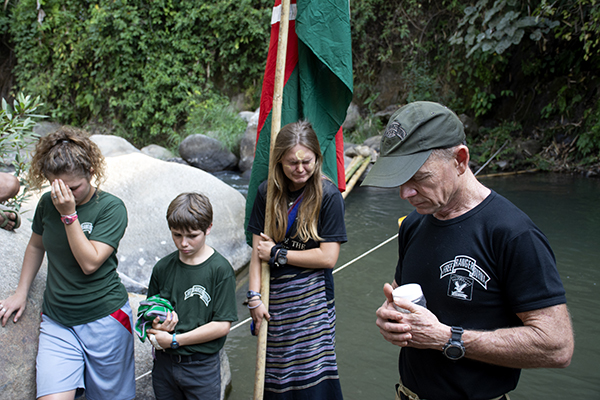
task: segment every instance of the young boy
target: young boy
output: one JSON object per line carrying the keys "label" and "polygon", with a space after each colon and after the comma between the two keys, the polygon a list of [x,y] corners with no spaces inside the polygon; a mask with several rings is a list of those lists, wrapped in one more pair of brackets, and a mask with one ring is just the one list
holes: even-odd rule
{"label": "young boy", "polygon": [[165,351],[156,350],[152,376],[156,399],[220,399],[221,389],[219,350],[223,347],[232,322],[237,320],[237,313],[235,293],[235,274],[229,262],[215,250],[206,244],[205,240],[212,227],[212,207],[207,197],[197,193],[183,193],[176,197],[167,208],[167,219],[173,240],[178,250],[158,261],[153,270],[148,290],[148,297],[155,295],[170,301],[174,309],[162,323],[156,318],[148,331]]}

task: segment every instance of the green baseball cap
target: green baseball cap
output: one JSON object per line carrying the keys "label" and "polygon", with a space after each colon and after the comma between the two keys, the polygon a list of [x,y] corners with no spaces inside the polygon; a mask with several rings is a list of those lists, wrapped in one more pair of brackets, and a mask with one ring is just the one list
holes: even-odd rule
{"label": "green baseball cap", "polygon": [[416,173],[427,160],[434,149],[440,149],[452,147],[463,143],[466,137],[462,123],[455,113],[446,107],[434,102],[418,101],[406,105],[397,110],[391,117],[381,140],[380,155],[376,162],[360,186],[396,187],[404,184]]}

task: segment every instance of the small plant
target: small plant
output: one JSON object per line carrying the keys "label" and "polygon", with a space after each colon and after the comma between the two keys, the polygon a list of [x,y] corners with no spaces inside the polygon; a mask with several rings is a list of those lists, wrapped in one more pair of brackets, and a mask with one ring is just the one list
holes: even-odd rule
{"label": "small plant", "polygon": [[[470,145],[472,160],[481,165],[483,165],[498,149],[502,147],[505,142],[509,141],[508,145],[495,157],[495,161],[501,160],[502,155],[508,154],[515,151],[510,145],[510,140],[514,132],[520,131],[522,128],[520,124],[516,122],[504,122],[503,124],[491,129],[481,128],[482,139],[478,141],[477,145]],[[498,168],[495,163],[492,163],[485,168],[494,171]]]}
{"label": "small plant", "polygon": [[39,97],[34,99],[30,96],[26,96],[20,93],[14,101],[12,108],[3,97],[2,102],[2,108],[0,111],[0,164],[8,165],[12,165],[15,171],[15,175],[20,178],[21,184],[26,187],[18,196],[10,200],[7,204],[19,211],[22,203],[28,196],[28,187],[23,177],[29,166],[28,156],[28,151],[38,139],[40,137],[32,131],[36,124],[35,119],[39,119],[46,118],[46,116],[33,114],[42,104]]}
{"label": "small plant", "polygon": [[496,97],[494,94],[488,93],[479,89],[480,88],[475,88],[475,93],[472,98],[471,104],[471,108],[475,111],[475,116],[477,117],[485,115],[492,107],[493,101]]}
{"label": "small plant", "polygon": [[242,120],[231,106],[228,97],[212,94],[205,98],[199,92],[195,92],[195,97],[191,100],[188,120],[183,135],[175,135],[171,137],[171,142],[177,147],[184,138],[190,135],[200,133],[218,140],[230,151],[239,156],[239,142],[245,131],[246,127],[246,123]]}

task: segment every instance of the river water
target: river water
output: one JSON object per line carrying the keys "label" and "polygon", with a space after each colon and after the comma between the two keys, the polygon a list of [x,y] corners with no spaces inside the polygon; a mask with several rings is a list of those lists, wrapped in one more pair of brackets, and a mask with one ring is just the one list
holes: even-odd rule
{"label": "river water", "polygon": [[[538,174],[496,178],[482,178],[483,183],[509,199],[529,215],[548,237],[557,258],[558,268],[567,292],[568,305],[572,316],[576,337],[575,353],[571,365],[565,369],[547,369],[523,370],[519,386],[511,395],[512,400],[541,399],[547,400],[582,399],[600,399],[600,212],[598,200],[600,196],[600,180],[552,174]],[[398,380],[397,361],[399,349],[384,340],[375,324],[375,311],[383,302],[382,284],[392,281],[397,257],[397,245],[395,240],[334,274],[337,316],[337,352],[342,389],[346,400],[374,400],[394,398],[394,385]],[[342,246],[338,267],[344,265],[397,233],[397,219],[413,210],[410,204],[398,198],[398,189],[386,189],[358,187],[346,199],[346,222],[349,241]],[[229,334],[225,347],[230,360],[232,376],[232,389],[228,400],[247,400],[252,398],[256,352],[256,338],[250,335],[249,323],[239,325]],[[247,289],[247,279],[239,277],[237,294],[239,322],[249,317],[248,311],[241,305]],[[231,174],[221,178],[245,194],[247,182]]]}

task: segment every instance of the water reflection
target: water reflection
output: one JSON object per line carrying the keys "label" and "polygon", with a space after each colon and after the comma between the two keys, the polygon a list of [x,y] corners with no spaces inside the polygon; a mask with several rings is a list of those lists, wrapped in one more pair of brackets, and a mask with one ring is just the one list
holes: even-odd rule
{"label": "water reflection", "polygon": [[[566,369],[524,370],[517,390],[510,395],[513,400],[534,399],[600,399],[600,370],[597,366],[600,353],[598,334],[600,327],[600,294],[599,290],[600,270],[596,265],[600,257],[600,211],[597,206],[600,195],[600,180],[549,174],[484,179],[483,183],[506,197],[527,213],[546,234],[556,254],[559,270],[567,291],[568,303],[574,323],[576,335],[576,350],[571,366]],[[375,324],[375,311],[383,302],[382,285],[392,280],[397,256],[397,244],[393,241],[335,275],[337,316],[337,350],[342,389],[347,400],[376,399],[393,399],[393,387],[398,378],[397,365],[398,348],[383,340]],[[413,210],[409,204],[399,199],[397,189],[386,189],[357,187],[346,200],[346,219],[349,241],[343,246],[338,265],[342,265],[351,260],[397,233],[397,219]],[[248,326],[242,326],[229,335],[226,347],[230,360],[233,379],[233,389],[229,399],[252,399],[255,356],[255,338],[250,336]],[[247,283],[238,290],[238,304],[242,303]],[[240,305],[239,312],[240,321],[248,318],[248,312]]]}

